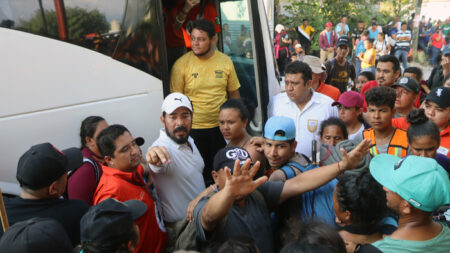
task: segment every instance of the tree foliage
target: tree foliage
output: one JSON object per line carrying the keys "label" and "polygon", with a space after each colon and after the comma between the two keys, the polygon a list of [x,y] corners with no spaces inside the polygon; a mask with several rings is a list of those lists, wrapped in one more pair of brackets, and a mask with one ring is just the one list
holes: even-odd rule
{"label": "tree foliage", "polygon": [[[82,40],[86,34],[93,33],[106,33],[109,29],[109,24],[106,19],[105,15],[96,10],[88,11],[84,9],[76,7],[77,8],[66,8],[66,15],[68,34],[69,40],[74,41]],[[55,10],[44,10],[45,22],[40,10],[37,10],[33,16],[28,21],[20,20],[18,27],[19,30],[42,35],[54,38],[58,38],[58,27],[56,14]]]}

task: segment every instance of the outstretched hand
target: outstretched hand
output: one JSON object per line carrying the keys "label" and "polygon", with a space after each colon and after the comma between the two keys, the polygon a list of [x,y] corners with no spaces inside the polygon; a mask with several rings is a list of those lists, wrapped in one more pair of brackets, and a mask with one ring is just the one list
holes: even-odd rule
{"label": "outstretched hand", "polygon": [[251,164],[250,159],[247,159],[241,168],[240,160],[236,160],[234,165],[233,174],[231,174],[229,167],[225,167],[226,179],[224,190],[229,196],[235,200],[241,199],[253,192],[255,189],[267,181],[268,178],[265,176],[259,178],[253,181],[253,178],[259,169],[260,165],[260,161],[256,162],[250,169]]}
{"label": "outstretched hand", "polygon": [[248,144],[256,147],[256,151],[262,153],[264,153],[264,146],[263,148],[264,143],[264,139],[263,137],[255,136],[256,137],[252,137],[249,141]]}
{"label": "outstretched hand", "polygon": [[341,148],[342,158],[341,163],[341,167],[346,169],[347,170],[356,168],[365,156],[369,153],[369,149],[371,145],[371,140],[367,139],[365,139],[349,153],[346,152],[345,149]]}
{"label": "outstretched hand", "polygon": [[166,163],[170,163],[170,157],[169,153],[165,147],[161,146],[162,147],[156,146],[152,146],[154,147],[149,147],[147,152],[146,154],[146,158],[149,164],[156,166],[161,166],[161,165]]}

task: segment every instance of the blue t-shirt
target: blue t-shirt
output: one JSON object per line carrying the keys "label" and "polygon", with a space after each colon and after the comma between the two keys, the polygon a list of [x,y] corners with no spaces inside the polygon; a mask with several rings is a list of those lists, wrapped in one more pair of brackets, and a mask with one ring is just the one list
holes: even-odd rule
{"label": "blue t-shirt", "polygon": [[374,32],[370,29],[368,30],[369,32],[369,38],[373,38],[375,41],[377,38],[377,36],[379,32],[377,28]]}
{"label": "blue t-shirt", "polygon": [[[339,32],[341,32],[342,28],[342,23],[339,23],[336,27],[336,31],[338,39],[340,37]],[[344,31],[343,36],[347,36],[347,34],[349,31],[349,26],[346,24],[344,28]]]}
{"label": "blue t-shirt", "polygon": [[330,32],[326,32],[327,39],[328,41],[328,45],[332,46],[331,45],[330,38],[331,32],[330,30]]}
{"label": "blue t-shirt", "polygon": [[359,55],[361,52],[364,53],[365,53],[366,50],[364,46],[364,41],[360,41],[357,45],[355,51],[355,55]]}

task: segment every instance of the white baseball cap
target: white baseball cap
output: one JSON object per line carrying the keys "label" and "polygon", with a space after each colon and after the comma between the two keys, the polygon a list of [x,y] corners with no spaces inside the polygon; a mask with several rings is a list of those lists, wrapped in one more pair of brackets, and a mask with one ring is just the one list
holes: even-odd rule
{"label": "white baseball cap", "polygon": [[170,114],[178,108],[181,107],[185,107],[191,111],[192,113],[192,107],[191,102],[188,97],[183,94],[178,92],[175,92],[170,94],[165,98],[161,108],[162,112],[166,112],[166,113]]}

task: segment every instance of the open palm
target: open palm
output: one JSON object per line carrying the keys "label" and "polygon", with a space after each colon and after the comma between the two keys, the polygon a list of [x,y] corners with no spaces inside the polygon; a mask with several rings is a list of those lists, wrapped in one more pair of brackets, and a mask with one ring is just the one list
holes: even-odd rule
{"label": "open palm", "polygon": [[239,160],[236,160],[234,165],[233,174],[231,174],[230,170],[227,166],[225,169],[227,178],[226,179],[226,183],[224,189],[233,199],[240,199],[248,195],[254,191],[258,187],[267,181],[266,175],[255,180],[253,178],[259,169],[260,165],[260,161],[256,162],[250,169],[250,159],[247,159],[245,163],[241,166]]}

